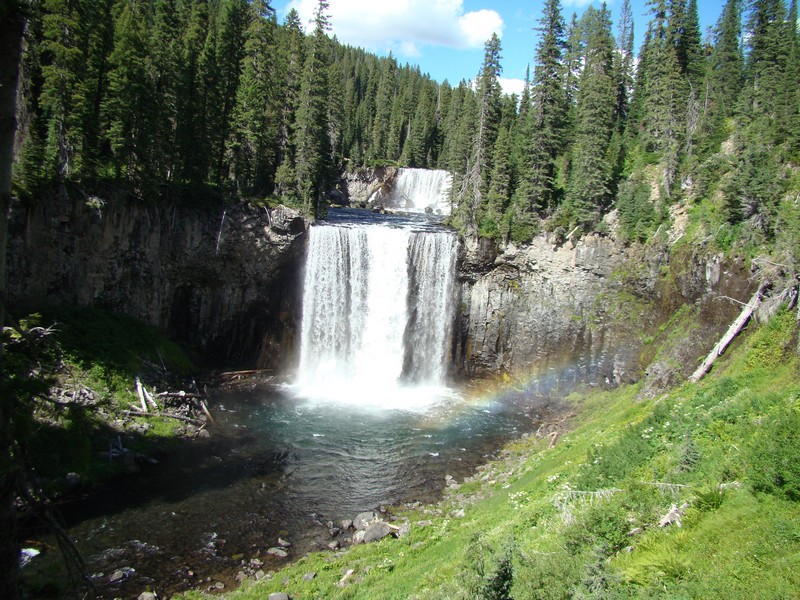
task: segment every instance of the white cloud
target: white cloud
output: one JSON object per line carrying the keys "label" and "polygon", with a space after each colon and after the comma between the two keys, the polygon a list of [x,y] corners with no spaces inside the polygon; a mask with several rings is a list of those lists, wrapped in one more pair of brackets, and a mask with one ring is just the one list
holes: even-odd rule
{"label": "white cloud", "polygon": [[567,7],[571,7],[580,8],[588,6],[590,4],[592,4],[593,0],[563,0],[563,6]]}
{"label": "white cloud", "polygon": [[467,40],[470,47],[481,47],[489,38],[493,32],[501,35],[503,27],[503,23],[502,19],[498,13],[492,10],[481,9],[481,10],[471,12],[464,15],[459,19],[459,25]]}
{"label": "white cloud", "polygon": [[[420,57],[420,46],[435,45],[456,48],[468,48],[481,47],[494,31],[502,36],[503,20],[496,11],[484,9],[465,13],[462,0],[330,0],[329,13],[333,32],[341,42],[374,50],[395,50],[410,58]],[[296,8],[304,25],[310,21],[318,4],[318,0],[291,0],[286,9]]]}
{"label": "white cloud", "polygon": [[502,78],[502,77],[498,79],[504,94],[515,94],[520,95],[524,89],[525,81],[521,79],[507,78]]}
{"label": "white cloud", "polygon": [[400,42],[400,53],[404,56],[410,58],[419,58],[422,54],[417,45],[413,42],[410,41]]}

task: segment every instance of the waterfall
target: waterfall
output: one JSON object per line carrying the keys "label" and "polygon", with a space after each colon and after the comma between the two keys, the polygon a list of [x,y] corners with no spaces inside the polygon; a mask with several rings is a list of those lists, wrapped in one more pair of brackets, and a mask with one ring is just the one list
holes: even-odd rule
{"label": "waterfall", "polygon": [[452,185],[452,177],[448,171],[411,168],[401,168],[394,187],[387,202],[388,206],[411,212],[426,212],[427,208],[433,213],[446,215],[450,214],[450,192]]}
{"label": "waterfall", "polygon": [[298,384],[304,396],[351,400],[366,397],[380,400],[409,386],[442,386],[446,375],[454,314],[457,237],[448,231],[423,231],[374,225],[359,226],[317,225],[310,229],[305,278]]}
{"label": "waterfall", "polygon": [[456,264],[455,235],[418,234],[412,238],[409,248],[409,264],[415,266],[410,272],[408,311],[409,320],[406,327],[404,373],[408,381],[431,381],[438,382],[444,379],[448,355],[448,343],[452,336],[453,295],[452,288]]}

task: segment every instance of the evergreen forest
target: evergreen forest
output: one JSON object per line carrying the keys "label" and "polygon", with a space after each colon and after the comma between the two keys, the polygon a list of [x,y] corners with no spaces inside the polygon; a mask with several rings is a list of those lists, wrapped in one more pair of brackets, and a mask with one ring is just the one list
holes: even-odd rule
{"label": "evergreen forest", "polygon": [[364,166],[404,166],[446,169],[454,174],[452,223],[463,232],[520,244],[545,228],[563,237],[608,228],[611,209],[622,236],[629,241],[646,241],[681,198],[714,198],[720,225],[757,243],[771,241],[781,226],[779,205],[786,199],[800,151],[800,65],[796,0],[726,0],[715,26],[701,33],[696,0],[652,0],[641,49],[634,50],[634,24],[629,1],[623,3],[620,21],[615,26],[605,5],[566,19],[559,0],[546,0],[539,22],[525,89],[520,97],[501,92],[502,47],[496,34],[485,42],[485,57],[473,81],[436,82],[415,67],[331,40],[327,0],[321,0],[307,34],[295,10],[281,24],[266,0],[42,0],[29,3],[18,104],[18,133],[14,176],[15,194],[31,198],[57,183],[72,182],[87,194],[109,184],[151,201],[265,199],[302,207],[307,216],[321,216],[343,173]]}
{"label": "evergreen forest", "polygon": [[[561,363],[576,373],[624,346],[608,363],[608,376],[562,398],[560,388],[547,389],[547,411],[526,413],[540,430],[516,439],[459,483],[449,474],[440,503],[397,506],[411,529],[386,524],[386,542],[331,546],[296,559],[279,575],[253,569],[232,575],[230,598],[299,597],[352,598],[790,598],[800,589],[800,383],[800,311],[800,38],[797,0],[721,0],[716,23],[702,31],[697,0],[648,0],[647,21],[635,24],[630,0],[621,0],[618,23],[604,3],[573,14],[558,0],[537,2],[524,89],[518,96],[502,92],[502,39],[492,34],[472,80],[436,81],[416,66],[340,43],[333,34],[328,0],[319,0],[309,24],[293,9],[282,20],[270,0],[0,0],[0,322],[0,598],[61,597],[82,582],[82,559],[65,544],[66,580],[28,575],[20,588],[20,535],[50,491],[79,494],[124,472],[122,434],[133,458],[191,437],[214,421],[194,379],[199,346],[186,353],[166,336],[188,332],[189,343],[214,341],[198,324],[214,321],[225,327],[223,344],[277,359],[289,355],[301,321],[295,292],[304,219],[324,217],[329,206],[346,200],[348,175],[399,167],[442,169],[452,173],[450,225],[458,231],[474,271],[458,273],[461,299],[451,351],[462,343],[466,378],[473,363],[492,372],[485,391],[511,405],[534,395],[533,376],[512,342],[525,336],[548,348],[531,333],[540,321],[564,355],[543,357],[549,375]],[[203,420],[148,410],[145,395],[157,385],[190,388],[157,396],[194,400]],[[188,564],[174,578],[191,599],[222,590]],[[86,295],[85,307],[55,292],[95,278],[123,300]],[[44,210],[33,237],[22,216],[65,197],[85,214],[75,219]],[[714,371],[685,381],[723,330],[729,343],[748,323],[759,322],[726,353],[722,344],[711,350]],[[100,214],[107,203],[147,208],[128,230]],[[148,326],[115,310],[162,297]],[[237,570],[266,564],[222,546],[219,555]],[[30,284],[47,307],[12,306],[9,299]],[[60,268],[42,285],[19,267],[52,262]],[[219,376],[265,374],[220,351],[238,369]],[[112,268],[93,273],[84,255],[96,252]],[[189,224],[161,229],[154,223],[180,212]],[[470,318],[478,330],[490,352],[473,352]],[[159,243],[161,232],[189,240],[175,250]],[[156,244],[127,233],[151,228]],[[575,259],[602,246],[595,263]],[[332,520],[322,528],[331,538],[342,533]],[[109,232],[100,253],[98,221]],[[544,319],[528,307],[537,302],[548,311]],[[546,264],[531,256],[562,255]],[[105,569],[108,590],[116,571]]]}

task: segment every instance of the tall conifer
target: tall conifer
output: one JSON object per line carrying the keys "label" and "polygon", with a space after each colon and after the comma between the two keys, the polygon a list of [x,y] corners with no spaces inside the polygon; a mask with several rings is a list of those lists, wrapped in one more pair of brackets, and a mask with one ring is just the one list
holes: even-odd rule
{"label": "tall conifer", "polygon": [[233,131],[227,145],[233,161],[234,178],[243,193],[265,195],[271,191],[277,150],[280,99],[278,95],[279,85],[274,53],[276,24],[273,10],[265,0],[256,0],[249,6],[252,12],[246,33],[245,50],[242,73],[232,117]]}
{"label": "tall conifer", "polygon": [[540,35],[535,58],[534,76],[531,86],[531,106],[527,114],[522,153],[524,163],[521,167],[521,180],[517,192],[516,208],[522,222],[522,214],[529,212],[545,213],[553,209],[557,200],[556,177],[556,159],[564,147],[566,126],[568,115],[568,106],[564,83],[563,55],[565,47],[565,27],[559,0],[547,0],[537,29]]}
{"label": "tall conifer", "polygon": [[109,132],[111,147],[116,159],[119,174],[134,184],[139,194],[152,189],[156,175],[154,128],[155,98],[153,82],[148,71],[149,62],[146,14],[142,5],[134,0],[126,0],[115,25],[114,50],[110,58],[111,68],[109,75],[109,95],[105,107],[105,112],[110,123]]}
{"label": "tall conifer", "polygon": [[573,224],[588,229],[598,217],[601,210],[609,201],[612,167],[609,157],[609,144],[614,127],[614,113],[616,97],[613,64],[614,41],[611,32],[610,15],[604,4],[600,11],[589,6],[582,19],[585,41],[584,65],[579,82],[575,142],[565,205]]}
{"label": "tall conifer", "polygon": [[315,13],[313,34],[309,38],[307,55],[305,60],[297,112],[297,139],[296,174],[297,187],[304,211],[308,215],[315,218],[322,216],[326,210],[325,194],[332,177],[332,155],[328,117],[328,82],[329,40],[325,32],[329,29],[329,21],[327,13],[328,0],[319,0]]}
{"label": "tall conifer", "polygon": [[499,76],[502,71],[500,63],[500,39],[494,32],[484,47],[484,60],[477,79],[477,122],[475,128],[475,136],[464,185],[465,196],[461,198],[462,221],[472,229],[476,226],[488,188],[492,167],[492,156],[497,138],[501,115],[501,95]]}

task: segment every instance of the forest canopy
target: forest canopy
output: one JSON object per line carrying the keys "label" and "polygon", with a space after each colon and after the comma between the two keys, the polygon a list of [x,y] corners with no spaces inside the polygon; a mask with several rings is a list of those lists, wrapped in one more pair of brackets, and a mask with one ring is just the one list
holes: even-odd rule
{"label": "forest canopy", "polygon": [[723,223],[746,226],[751,235],[771,241],[780,227],[780,205],[796,185],[800,130],[800,58],[798,54],[797,0],[726,1],[714,27],[701,33],[696,0],[652,0],[641,47],[634,50],[634,24],[629,0],[625,0],[616,26],[605,4],[566,19],[559,0],[546,0],[540,16],[525,89],[520,97],[503,94],[498,80],[502,72],[502,44],[496,34],[486,41],[484,60],[473,81],[436,82],[415,67],[341,44],[329,35],[328,1],[321,0],[307,34],[293,9],[281,24],[266,0],[40,0],[29,3],[19,95],[14,191],[20,197],[33,199],[67,181],[89,194],[109,184],[149,201],[199,201],[206,197],[272,200],[300,206],[308,216],[320,216],[342,173],[359,167],[388,165],[446,169],[455,175],[452,221],[460,230],[505,242],[525,242],[544,228],[561,235],[605,230],[611,210],[620,233],[628,241],[646,241],[681,198],[714,198]]}

